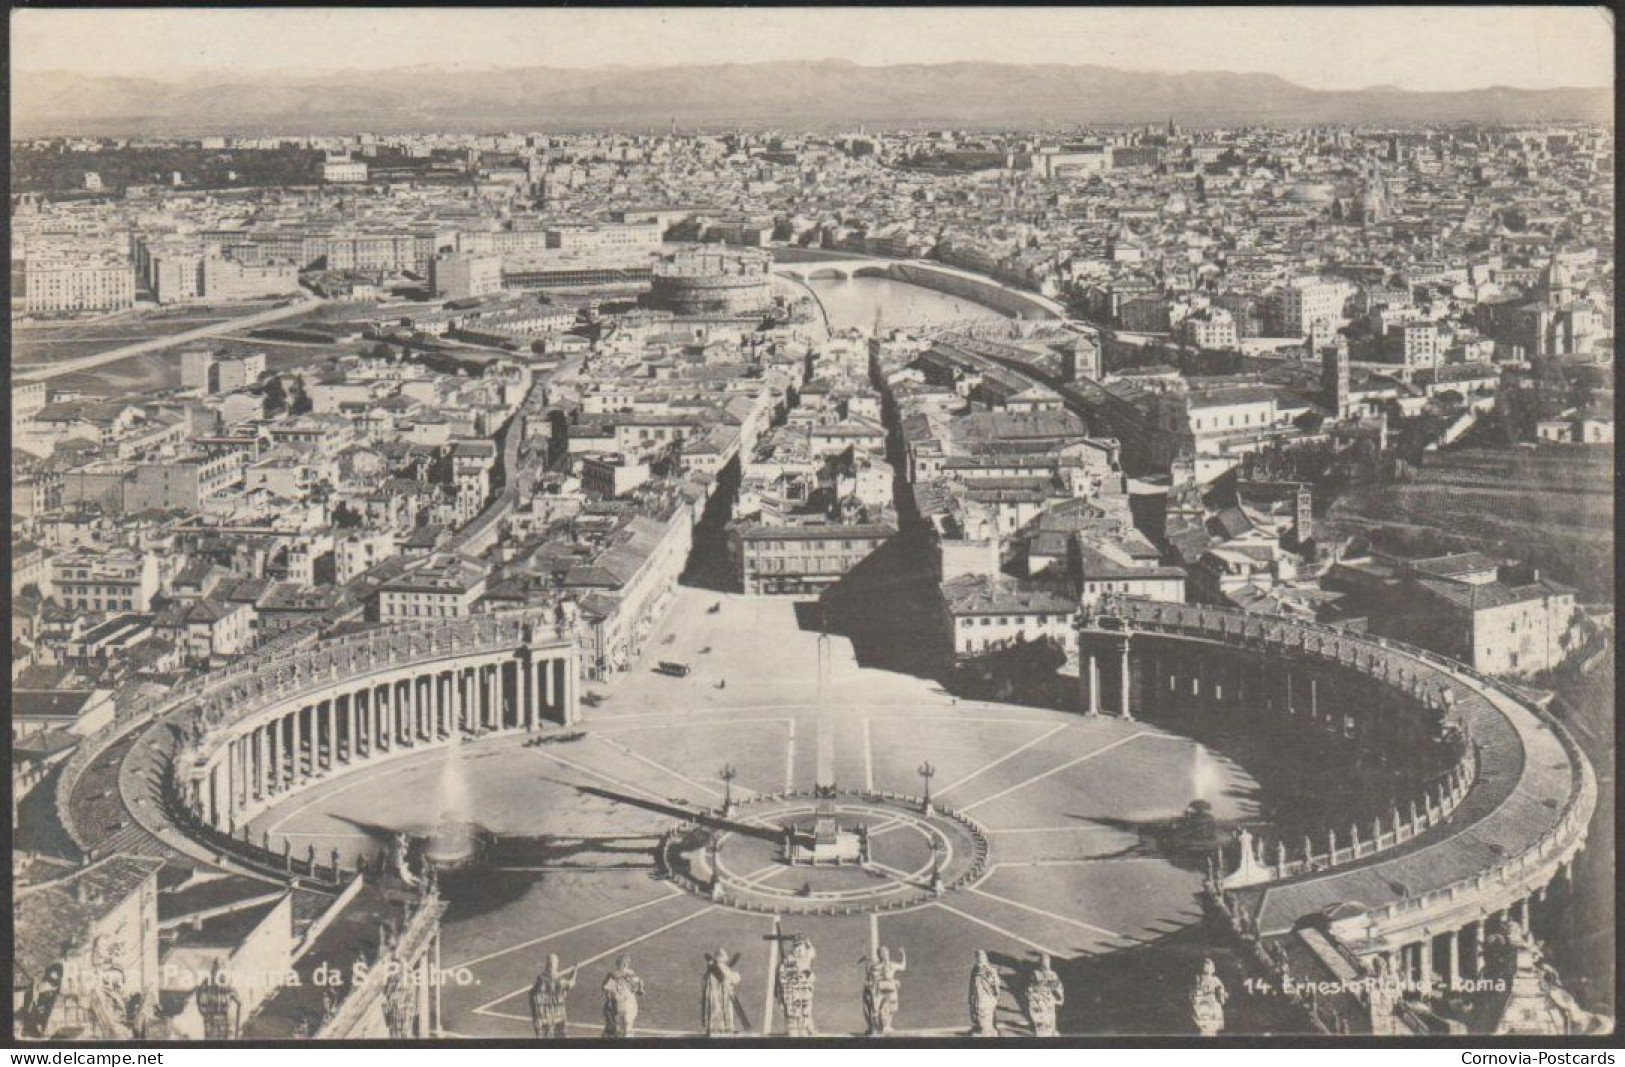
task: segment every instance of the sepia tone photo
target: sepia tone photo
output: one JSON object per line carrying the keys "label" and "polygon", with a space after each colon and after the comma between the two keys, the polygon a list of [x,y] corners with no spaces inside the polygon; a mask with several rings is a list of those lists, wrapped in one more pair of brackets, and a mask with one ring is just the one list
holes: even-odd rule
{"label": "sepia tone photo", "polygon": [[1492,7],[524,9],[172,8],[14,9],[9,26],[13,1042],[882,1042],[1256,1038],[1606,1038],[1615,1028],[1614,17],[1609,8]]}

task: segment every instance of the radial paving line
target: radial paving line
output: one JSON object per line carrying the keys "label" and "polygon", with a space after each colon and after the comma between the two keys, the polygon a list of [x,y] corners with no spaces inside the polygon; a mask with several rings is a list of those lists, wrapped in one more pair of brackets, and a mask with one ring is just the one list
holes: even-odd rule
{"label": "radial paving line", "polygon": [[988,828],[986,832],[990,834],[1065,833],[1108,833],[1121,834],[1125,832],[1112,827],[1104,826],[1073,826],[1002,828]]}
{"label": "radial paving line", "polygon": [[1007,788],[993,795],[965,806],[961,811],[966,812],[1026,787],[1046,778],[1096,757],[1139,738],[1152,735],[1140,732],[1107,745]]}
{"label": "radial paving line", "polygon": [[973,887],[968,891],[995,901],[1088,930],[1092,932],[1120,939],[1128,940],[1123,934],[1014,900]]}
{"label": "radial paving line", "polygon": [[331,781],[338,787],[328,791],[322,791],[319,787],[308,794],[300,793],[301,797],[308,797],[264,828],[267,833],[274,833],[289,820],[311,808],[364,785],[374,784],[381,779],[418,769],[432,757],[444,756],[446,749],[438,749],[403,758],[397,765],[379,768],[376,774],[365,773],[358,775],[355,781],[344,782],[342,777]]}
{"label": "radial paving line", "polygon": [[537,748],[533,750],[536,754],[579,772],[591,775],[611,783],[621,789],[640,794],[644,797],[668,805],[668,799],[643,788],[618,779],[613,776]]}
{"label": "radial paving line", "polygon": [[[794,718],[788,715],[750,719],[739,719],[719,718],[713,719],[695,718],[657,723],[640,722],[634,725],[593,727],[591,731],[592,736],[618,734],[661,729],[673,729],[712,725],[739,725],[793,722]],[[669,712],[646,716],[640,715],[623,717],[627,721],[651,718],[670,718]],[[617,722],[623,721],[618,718],[604,721]]]}
{"label": "radial paving line", "polygon": [[1061,723],[1051,730],[1029,741],[1000,757],[940,789],[936,795],[941,796],[1012,758],[1068,728],[1071,723]]}
{"label": "radial paving line", "polygon": [[1065,959],[1070,957],[1069,953],[1055,950],[998,926],[993,923],[960,910],[940,901],[936,901],[933,905],[943,910],[1003,935],[1053,957]]}
{"label": "radial paving line", "polygon": [[590,927],[685,895],[682,891],[667,884],[663,895],[575,925],[471,959],[448,965],[449,969],[477,966],[493,959],[543,943]]}
{"label": "radial paving line", "polygon": [[720,798],[721,794],[712,788],[692,779],[670,767],[647,757],[623,744],[592,735],[593,739],[687,784],[699,789],[714,798]]}

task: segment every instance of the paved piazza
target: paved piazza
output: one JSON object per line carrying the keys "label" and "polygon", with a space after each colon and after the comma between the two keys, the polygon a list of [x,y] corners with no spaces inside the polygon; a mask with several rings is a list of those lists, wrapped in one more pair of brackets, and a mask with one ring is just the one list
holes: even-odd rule
{"label": "paved piazza", "polygon": [[[647,985],[638,1031],[654,1037],[695,1032],[703,954],[718,948],[743,953],[741,995],[753,1033],[783,1033],[782,1013],[769,997],[780,934],[807,933],[818,950],[815,1019],[823,1034],[861,1033],[861,958],[879,944],[908,953],[897,1028],[921,1035],[965,1032],[965,992],[974,950],[985,949],[1017,991],[1038,951],[1071,961],[1159,941],[1200,921],[1198,869],[1169,859],[1149,841],[1148,829],[1178,815],[1199,795],[1225,820],[1255,814],[1257,785],[1242,769],[1186,739],[1145,724],[1004,705],[956,701],[928,680],[859,667],[846,640],[831,637],[821,673],[818,635],[800,627],[795,603],[685,588],[640,668],[610,686],[585,686],[604,699],[585,710],[582,736],[556,734],[542,743],[513,735],[403,758],[307,789],[254,820],[251,833],[290,841],[294,850],[376,855],[396,831],[421,832],[458,809],[497,841],[488,864],[444,876],[443,964],[451,973],[443,993],[446,1027],[459,1036],[519,1037],[531,1034],[526,992],[549,952],[582,969],[569,1003],[572,1031],[586,1038],[602,1031],[600,982],[618,954],[627,953]],[[779,862],[771,828],[811,817],[814,786],[820,722],[828,731],[842,817],[871,827],[873,869],[789,867]],[[657,875],[653,858],[663,836],[694,815],[723,806],[723,765],[732,765],[738,810],[723,838],[720,862],[731,896],[720,903]],[[926,760],[938,816],[926,820],[914,806],[858,794],[919,795]],[[1013,992],[1005,992],[998,1025],[1009,1034],[1028,1032]],[[1060,1017],[1064,1029],[1091,1030],[1086,995]],[[933,839],[940,839],[945,892],[927,893]],[[648,669],[660,659],[689,662],[693,673],[679,680]],[[977,863],[975,837],[987,843]]]}

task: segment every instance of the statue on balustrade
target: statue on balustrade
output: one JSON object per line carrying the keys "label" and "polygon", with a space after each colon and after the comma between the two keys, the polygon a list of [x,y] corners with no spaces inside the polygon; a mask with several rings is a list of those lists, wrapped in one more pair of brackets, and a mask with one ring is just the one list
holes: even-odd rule
{"label": "statue on balustrade", "polygon": [[602,987],[604,995],[605,1038],[629,1038],[634,1036],[635,1023],[639,1009],[638,999],[644,994],[645,988],[642,980],[632,969],[629,956],[623,955],[617,958],[614,968],[606,977]]}
{"label": "statue on balustrade", "polygon": [[703,1032],[708,1036],[733,1036],[749,1025],[737,992],[742,977],[736,968],[741,956],[737,953],[730,956],[724,949],[705,954],[706,966],[702,982],[701,1020]]}
{"label": "statue on balustrade", "polygon": [[532,1018],[535,1035],[539,1038],[562,1038],[566,1036],[567,1024],[566,1001],[569,993],[577,984],[577,966],[561,971],[559,957],[555,954],[548,954],[544,971],[538,975],[530,992]]}
{"label": "statue on balustrade", "polygon": [[1003,986],[999,973],[989,960],[985,950],[978,950],[970,977],[968,1000],[972,1035],[982,1037],[997,1036],[995,1018],[998,1002]]}
{"label": "statue on balustrade", "polygon": [[863,1006],[869,1036],[889,1035],[900,1004],[900,981],[898,976],[907,969],[906,952],[900,948],[898,961],[892,961],[888,948],[881,946],[874,958],[864,957],[865,977],[863,996]]}
{"label": "statue on balustrade", "polygon": [[777,977],[778,996],[785,1013],[787,1034],[793,1037],[814,1037],[813,1006],[815,977],[812,968],[817,952],[806,935],[797,933],[794,937],[779,966]]}
{"label": "statue on balustrade", "polygon": [[1035,1036],[1055,1036],[1057,1032],[1057,1011],[1065,1003],[1065,991],[1060,979],[1052,968],[1050,956],[1046,953],[1040,955],[1038,965],[1028,981],[1026,1008]]}
{"label": "statue on balustrade", "polygon": [[1190,1002],[1191,1020],[1198,1033],[1205,1037],[1215,1036],[1223,1030],[1225,1025],[1224,1008],[1228,995],[1226,988],[1217,973],[1216,963],[1210,958],[1205,958],[1190,990]]}

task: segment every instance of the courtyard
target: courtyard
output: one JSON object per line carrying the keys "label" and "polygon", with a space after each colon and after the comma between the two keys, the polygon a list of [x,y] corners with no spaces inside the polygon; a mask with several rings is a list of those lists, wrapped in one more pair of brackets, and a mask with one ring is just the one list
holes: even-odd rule
{"label": "courtyard", "polygon": [[[1144,723],[955,698],[928,680],[860,665],[849,642],[802,628],[795,602],[682,588],[662,630],[652,635],[641,666],[609,685],[585,685],[599,700],[583,709],[583,727],[532,738],[504,736],[407,756],[314,786],[258,816],[251,835],[353,859],[380,855],[397,833],[425,833],[444,817],[467,818],[500,843],[484,864],[443,876],[443,1008],[448,1031],[470,1037],[529,1037],[528,989],[550,952],[580,972],[568,1004],[572,1037],[602,1033],[602,978],[623,953],[647,985],[637,1029],[647,1036],[687,1035],[698,1030],[698,986],[707,951],[738,953],[749,1033],[784,1032],[771,981],[783,937],[804,932],[818,949],[815,1018],[820,1034],[862,1033],[862,959],[881,946],[907,955],[897,1029],[924,1036],[966,1032],[965,987],[976,950],[987,950],[1006,983],[998,1022],[1008,1034],[1030,1033],[1018,996],[1040,952],[1051,955],[1063,977],[1094,975],[1108,958],[1144,958],[1147,948],[1197,939],[1202,863],[1166,847],[1166,827],[1195,799],[1206,800],[1220,820],[1251,818],[1258,810],[1258,786],[1241,767],[1191,740]],[[875,869],[808,872],[780,863],[770,837],[778,815],[807,816],[808,804],[783,797],[815,786],[821,759],[844,794],[896,794],[891,812],[851,801],[849,814],[874,825]],[[751,911],[662,876],[654,859],[664,836],[682,824],[707,820],[723,827],[720,868]],[[1077,988],[1060,1015],[1062,1031],[1087,1032],[1122,1025],[1100,1005],[1101,990]],[[948,884],[940,895],[923,892],[938,837]],[[928,763],[935,821],[911,813]],[[969,824],[987,841],[984,861],[967,868]],[[654,672],[660,659],[690,664],[686,678]],[[806,908],[808,892],[852,908]],[[732,822],[719,817],[729,796],[739,804]],[[1184,989],[1171,985],[1160,993],[1177,1006]],[[1184,959],[1167,980],[1189,981]]]}

